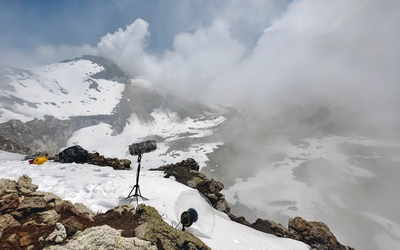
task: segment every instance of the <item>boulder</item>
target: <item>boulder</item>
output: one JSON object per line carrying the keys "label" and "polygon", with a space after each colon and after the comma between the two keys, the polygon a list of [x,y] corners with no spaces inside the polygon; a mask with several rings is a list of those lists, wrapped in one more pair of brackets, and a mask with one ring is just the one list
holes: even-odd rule
{"label": "boulder", "polygon": [[59,222],[57,222],[55,226],[55,229],[45,240],[50,242],[59,243],[63,242],[67,237],[66,229],[65,228],[63,224]]}
{"label": "boulder", "polygon": [[340,244],[327,225],[322,222],[318,222],[312,221],[308,222],[300,217],[297,217],[289,219],[289,237],[304,242],[309,245],[310,245],[312,249],[327,250],[355,250],[352,247],[344,246]]}
{"label": "boulder", "polygon": [[158,168],[153,168],[149,171],[164,171],[165,175],[164,177],[168,178],[172,176],[176,179],[175,180],[183,184],[196,189],[207,197],[214,208],[218,210],[226,213],[230,213],[230,208],[227,203],[223,194],[219,192],[225,187],[222,183],[217,181],[213,179],[209,179],[206,175],[198,171],[199,167],[198,163],[192,158],[189,158],[178,163],[165,165]]}
{"label": "boulder", "polygon": [[7,195],[13,193],[17,193],[16,188],[16,182],[12,180],[6,179],[0,179],[0,198],[5,195]]}
{"label": "boulder", "polygon": [[21,212],[24,214],[28,214],[34,212],[38,212],[46,210],[47,203],[46,202],[43,197],[25,197],[21,202],[17,208],[16,210],[19,212]]}
{"label": "boulder", "polygon": [[285,237],[287,234],[288,236],[288,229],[286,228],[282,225],[271,220],[266,220],[258,218],[251,226],[251,227],[260,231],[268,233],[273,234],[279,237]]}
{"label": "boulder", "polygon": [[126,238],[121,236],[120,232],[113,228],[107,225],[103,225],[101,226],[94,227],[86,229],[82,232],[77,233],[68,243],[62,246],[50,246],[43,249],[46,250],[77,250],[92,249],[115,250],[157,250],[156,246],[147,241],[141,240],[135,237]]}
{"label": "boulder", "polygon": [[14,219],[14,217],[8,214],[5,214],[0,216],[0,228],[4,229],[3,230],[9,227],[21,226],[20,225],[20,223]]}
{"label": "boulder", "polygon": [[97,153],[89,153],[89,158],[87,163],[100,166],[110,166],[114,168],[116,170],[129,170],[130,168],[131,161],[127,159],[109,158],[107,158],[100,154],[96,152]]}
{"label": "boulder", "polygon": [[19,190],[22,194],[27,195],[28,195],[33,192],[37,190],[38,186],[34,184],[32,184],[32,179],[26,175],[20,176],[17,182],[17,190]]}
{"label": "boulder", "polygon": [[70,216],[70,217],[62,221],[62,223],[65,227],[66,228],[67,236],[71,236],[75,234],[76,232],[81,231],[84,229],[84,224],[83,224],[74,216]]}
{"label": "boulder", "polygon": [[55,210],[51,209],[52,210],[49,210],[37,213],[37,218],[36,223],[40,225],[55,225],[60,218],[62,216],[58,214]]}
{"label": "boulder", "polygon": [[14,194],[12,194],[10,195],[5,197],[1,203],[0,206],[0,214],[5,213],[9,211],[11,211],[17,208],[20,202],[20,200],[18,196]]}
{"label": "boulder", "polygon": [[130,170],[131,165],[131,161],[128,159],[108,158],[101,155],[98,152],[90,153],[79,145],[75,145],[66,149],[62,151],[58,154],[53,157],[47,158],[56,162],[67,163],[73,163],[71,162],[80,163],[86,163],[99,166],[108,166],[112,167],[116,170]]}
{"label": "boulder", "polygon": [[135,217],[139,224],[135,230],[135,235],[140,238],[149,241],[154,244],[156,244],[161,249],[177,249],[206,250],[210,249],[207,245],[187,231],[182,231],[174,228],[166,223],[162,218],[155,208],[141,204],[136,208]]}
{"label": "boulder", "polygon": [[55,204],[54,209],[57,213],[62,214],[66,213],[67,214],[73,215],[80,218],[81,219],[87,221],[93,221],[93,217],[96,216],[94,212],[90,210],[82,204],[81,203],[73,204],[69,201],[63,200],[57,200]]}

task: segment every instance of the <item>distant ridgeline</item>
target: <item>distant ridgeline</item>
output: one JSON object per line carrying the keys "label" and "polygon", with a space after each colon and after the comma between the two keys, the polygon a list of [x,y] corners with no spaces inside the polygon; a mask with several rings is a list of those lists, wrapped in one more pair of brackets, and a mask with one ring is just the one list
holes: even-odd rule
{"label": "distant ridgeline", "polygon": [[[0,95],[0,118],[3,122],[0,126],[0,150],[17,153],[28,154],[40,151],[46,151],[51,155],[56,154],[60,148],[65,146],[72,133],[82,128],[103,123],[110,124],[115,134],[121,133],[126,125],[129,117],[134,113],[143,122],[150,122],[155,121],[151,113],[156,109],[161,109],[176,112],[182,119],[186,117],[195,118],[200,118],[206,113],[213,113],[212,109],[205,105],[180,99],[172,95],[163,96],[158,93],[144,77],[140,76],[130,79],[122,72],[118,66],[111,61],[102,57],[86,55],[72,60],[66,60],[59,63],[28,70],[7,68],[0,70],[0,89],[4,91]],[[117,100],[108,114],[103,112],[108,108],[97,108],[105,103],[109,104],[109,100]],[[123,86],[120,92],[108,91],[109,84]],[[32,91],[38,92],[44,96],[40,99],[36,99],[29,93]],[[107,91],[107,102],[96,95]],[[81,115],[66,115],[72,110],[78,110]],[[75,72],[83,76],[76,81]],[[67,76],[71,74],[71,79]]]}

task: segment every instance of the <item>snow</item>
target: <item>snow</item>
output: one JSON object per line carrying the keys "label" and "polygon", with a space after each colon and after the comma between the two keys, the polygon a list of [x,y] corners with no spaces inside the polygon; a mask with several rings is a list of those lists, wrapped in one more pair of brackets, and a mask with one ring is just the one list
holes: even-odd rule
{"label": "snow", "polygon": [[[0,152],[0,168],[1,178],[8,178],[14,180],[25,174],[31,177],[34,184],[38,185],[40,190],[54,193],[63,199],[69,200],[74,203],[79,202],[84,204],[94,212],[102,212],[119,205],[131,203],[136,206],[136,200],[125,199],[133,187],[136,176],[136,165],[132,164],[132,171],[114,170],[109,167],[101,167],[88,164],[64,164],[48,161],[41,165],[32,165],[25,161],[21,160],[24,156],[4,152]],[[201,228],[196,228],[196,223],[190,228],[186,229],[197,236],[211,248],[222,250],[246,249],[305,250],[310,248],[302,242],[278,237],[260,232],[231,221],[226,215],[214,209],[215,222],[213,230],[206,230],[201,233]],[[171,179],[164,178],[162,172],[154,172],[143,169],[140,173],[139,184],[142,195],[150,200],[144,201],[139,201],[156,208],[162,216],[164,220],[171,225],[176,225],[178,221],[175,209],[176,201],[183,192],[198,192]],[[142,161],[142,165],[151,165],[149,167],[157,167]],[[203,214],[199,208],[199,221]],[[132,162],[136,161],[131,157]]]}
{"label": "snow", "polygon": [[[194,143],[187,148],[176,150],[170,149],[169,143],[176,141],[183,138],[202,138],[213,133],[216,126],[227,119],[221,116],[216,116],[206,119],[196,119],[186,118],[182,121],[177,113],[166,110],[156,110],[151,114],[154,118],[154,121],[150,123],[142,123],[135,113],[128,120],[129,126],[125,127],[122,133],[118,135],[114,135],[110,125],[102,123],[98,125],[87,127],[79,130],[74,133],[67,143],[67,147],[78,144],[89,151],[101,152],[107,152],[107,157],[127,158],[129,154],[127,145],[141,141],[147,137],[156,135],[165,140],[157,144],[157,157],[151,157],[143,156],[143,161],[149,161],[155,167],[171,163],[171,159],[176,162],[184,160],[188,158],[195,158],[201,168],[205,166],[207,159],[206,154],[211,152],[219,145],[224,144],[219,141],[214,142]],[[98,143],[100,140],[108,143]]]}
{"label": "snow", "polygon": [[[79,60],[79,61],[59,63],[17,71],[19,74],[11,74],[7,75],[11,81],[19,84],[12,84],[16,91],[2,91],[1,96],[16,96],[25,101],[35,104],[37,108],[31,107],[27,105],[15,105],[15,113],[21,114],[12,118],[20,119],[25,122],[34,118],[42,119],[44,115],[52,115],[60,119],[67,119],[72,116],[111,114],[114,108],[118,103],[125,85],[114,81],[92,78],[91,76],[103,70],[104,68],[88,60]],[[5,122],[9,120],[10,116],[6,114],[0,116],[0,122]],[[98,86],[94,86],[93,82],[97,82]]]}

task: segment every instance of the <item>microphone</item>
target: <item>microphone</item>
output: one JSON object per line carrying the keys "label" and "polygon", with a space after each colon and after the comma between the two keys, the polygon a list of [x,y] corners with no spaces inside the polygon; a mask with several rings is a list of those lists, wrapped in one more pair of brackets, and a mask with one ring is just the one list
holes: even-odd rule
{"label": "microphone", "polygon": [[187,209],[189,210],[183,212],[181,215],[180,219],[181,219],[180,223],[182,223],[183,227],[182,226],[182,231],[185,231],[185,227],[189,227],[198,220],[198,214],[196,210],[192,208]]}
{"label": "microphone", "polygon": [[134,143],[130,145],[129,146],[129,151],[131,155],[142,155],[142,154],[151,152],[157,149],[157,144],[155,140],[150,140],[146,141],[138,143]]}

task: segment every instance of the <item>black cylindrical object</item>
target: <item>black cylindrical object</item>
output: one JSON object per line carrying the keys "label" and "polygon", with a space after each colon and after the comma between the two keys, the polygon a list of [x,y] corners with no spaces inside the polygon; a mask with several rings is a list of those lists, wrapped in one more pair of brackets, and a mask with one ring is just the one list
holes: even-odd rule
{"label": "black cylindrical object", "polygon": [[142,155],[140,154],[151,152],[157,149],[157,144],[155,140],[150,140],[146,141],[138,143],[134,143],[130,145],[129,146],[129,151],[131,155]]}
{"label": "black cylindrical object", "polygon": [[195,222],[198,220],[198,214],[196,210],[192,208],[189,208],[189,209],[181,214],[181,222],[184,227],[189,227]]}

